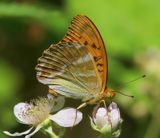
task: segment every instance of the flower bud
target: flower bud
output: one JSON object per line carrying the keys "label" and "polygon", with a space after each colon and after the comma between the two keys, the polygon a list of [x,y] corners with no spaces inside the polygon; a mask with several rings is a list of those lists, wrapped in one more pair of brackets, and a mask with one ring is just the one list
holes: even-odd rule
{"label": "flower bud", "polygon": [[120,126],[122,122],[122,120],[120,116],[120,112],[118,107],[116,103],[112,102],[107,109],[103,107],[99,107],[94,113],[92,119],[90,116],[91,125],[93,129],[102,133],[106,135],[106,136],[113,135],[116,137],[118,137],[120,134]]}

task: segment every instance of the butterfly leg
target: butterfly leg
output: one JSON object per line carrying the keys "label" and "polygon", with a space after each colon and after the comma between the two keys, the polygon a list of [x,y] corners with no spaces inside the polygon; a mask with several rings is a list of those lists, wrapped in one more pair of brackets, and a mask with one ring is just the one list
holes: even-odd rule
{"label": "butterfly leg", "polygon": [[57,96],[58,96],[57,92],[52,89],[49,88],[49,93],[56,97]]}
{"label": "butterfly leg", "polygon": [[107,110],[107,108],[105,100],[103,100],[99,101],[103,103],[106,110]]}
{"label": "butterfly leg", "polygon": [[94,118],[96,114],[99,107],[100,107],[100,103],[98,103],[94,108],[92,114],[92,115]]}
{"label": "butterfly leg", "polygon": [[85,102],[83,103],[76,108],[78,110],[86,106],[88,104]]}
{"label": "butterfly leg", "polygon": [[78,110],[86,106],[87,105],[86,101],[85,103],[83,103],[76,108],[76,114],[72,128],[74,126],[77,118],[77,114]]}

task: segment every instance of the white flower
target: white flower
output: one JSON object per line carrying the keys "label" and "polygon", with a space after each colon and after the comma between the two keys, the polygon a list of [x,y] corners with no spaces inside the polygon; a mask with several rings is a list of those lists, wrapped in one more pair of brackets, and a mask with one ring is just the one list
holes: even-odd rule
{"label": "white flower", "polygon": [[117,133],[120,133],[121,132],[116,130],[119,130],[119,127],[122,122],[122,120],[120,116],[120,113],[119,108],[118,108],[116,103],[112,102],[107,109],[103,107],[97,108],[95,114],[94,112],[92,119],[90,116],[91,124],[91,125],[93,129],[102,133],[108,133],[110,134],[116,131],[116,135],[120,135],[118,134]]}
{"label": "white flower", "polygon": [[[26,135],[25,138],[29,138],[42,128],[48,123],[49,125],[50,120],[54,121],[55,122],[59,125],[63,127],[73,127],[73,125],[77,125],[82,119],[82,113],[73,108],[66,108],[61,110],[55,114],[49,114],[52,112],[55,105],[53,105],[55,98],[49,98],[51,99],[44,98],[40,98],[38,99],[33,100],[29,103],[18,103],[18,104],[14,106],[14,114],[20,123],[29,125],[33,126],[31,128],[24,132],[20,133],[17,132],[12,134],[10,132],[6,131],[4,131],[4,133],[10,136],[19,136]],[[61,99],[60,101],[56,101],[58,102],[62,102]],[[32,132],[30,131],[33,130]]]}

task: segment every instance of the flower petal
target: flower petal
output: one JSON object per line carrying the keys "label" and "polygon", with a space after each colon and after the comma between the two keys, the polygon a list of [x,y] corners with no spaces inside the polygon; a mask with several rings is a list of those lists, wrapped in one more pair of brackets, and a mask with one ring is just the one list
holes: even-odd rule
{"label": "flower petal", "polygon": [[26,120],[25,116],[25,112],[29,109],[31,108],[30,104],[26,103],[19,103],[15,105],[14,108],[14,114],[20,123],[26,124],[30,124],[28,122],[28,120]]}
{"label": "flower petal", "polygon": [[13,134],[7,131],[3,131],[4,134],[15,137],[16,136],[20,136],[28,134],[33,128],[32,126],[31,128],[25,131],[20,133],[18,132],[13,133]]}
{"label": "flower petal", "polygon": [[92,118],[89,116],[90,121],[91,125],[91,127],[95,130],[100,132],[100,130],[101,129],[97,128],[97,126],[94,122]]}
{"label": "flower petal", "polygon": [[114,109],[118,109],[118,107],[116,103],[114,102],[113,102],[109,105],[108,110],[111,111]]}
{"label": "flower petal", "polygon": [[120,122],[121,118],[120,117],[120,112],[118,107],[116,103],[112,102],[109,107],[111,119],[112,127],[113,129],[117,127]]}
{"label": "flower petal", "polygon": [[99,129],[103,128],[108,122],[107,110],[106,109],[101,107],[101,108],[98,109],[96,114],[94,118],[93,117],[94,122]]}
{"label": "flower petal", "polygon": [[81,112],[76,109],[72,108],[67,108],[60,110],[60,111],[53,115],[50,115],[49,119],[50,119],[55,122],[59,125],[63,127],[73,127],[73,125],[77,125],[82,119],[83,115]]}
{"label": "flower petal", "polygon": [[25,136],[25,138],[30,138],[32,136],[42,128],[42,125],[38,125],[35,130],[31,133]]}

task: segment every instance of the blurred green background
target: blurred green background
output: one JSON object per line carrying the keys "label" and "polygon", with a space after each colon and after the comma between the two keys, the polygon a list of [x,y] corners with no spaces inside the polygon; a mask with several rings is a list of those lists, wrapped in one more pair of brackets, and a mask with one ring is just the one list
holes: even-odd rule
{"label": "blurred green background", "polygon": [[[91,18],[98,28],[104,40],[107,50],[109,62],[109,71],[108,86],[119,90],[119,86],[141,75],[146,74],[146,78],[137,81],[133,83],[126,84],[122,91],[130,95],[135,95],[134,99],[129,98],[119,94],[118,93],[114,101],[119,105],[123,121],[121,138],[160,138],[160,109],[159,105],[160,101],[160,21],[160,0],[133,0],[129,1],[125,0],[55,0],[13,0],[0,0],[0,124],[0,138],[8,138],[2,132],[4,129],[12,132],[25,130],[27,127],[17,123],[12,111],[15,104],[19,102],[26,101],[47,94],[48,89],[36,80],[35,66],[37,62],[37,58],[41,56],[43,50],[49,47],[50,44],[55,43],[62,39],[73,16],[80,14],[84,14]],[[89,106],[81,110],[84,112],[84,119],[80,125],[68,130],[63,138],[96,138],[99,134],[91,129],[88,115],[91,115],[93,107]],[[75,107],[80,104],[80,101],[68,99],[66,105]],[[47,138],[47,136],[39,132],[32,137],[36,138]]]}

